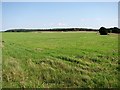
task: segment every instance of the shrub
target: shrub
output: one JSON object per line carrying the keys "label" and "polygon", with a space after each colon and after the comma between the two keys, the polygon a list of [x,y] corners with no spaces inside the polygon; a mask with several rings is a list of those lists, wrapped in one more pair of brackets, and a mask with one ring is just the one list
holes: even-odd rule
{"label": "shrub", "polygon": [[100,35],[107,35],[108,34],[108,30],[104,27],[101,27],[99,30]]}

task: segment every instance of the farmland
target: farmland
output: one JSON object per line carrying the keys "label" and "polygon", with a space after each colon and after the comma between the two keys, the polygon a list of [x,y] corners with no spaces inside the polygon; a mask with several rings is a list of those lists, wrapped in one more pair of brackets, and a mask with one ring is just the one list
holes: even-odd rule
{"label": "farmland", "polygon": [[58,88],[58,87],[62,88],[64,87],[77,88],[84,87],[82,88],[90,87],[88,88],[99,87],[107,87],[105,88],[111,87],[116,88],[114,87],[119,87],[118,74],[118,34],[114,34],[112,33],[108,35],[100,35],[95,33],[97,32],[90,32],[92,33],[86,32],[55,32],[51,33],[37,32],[4,32],[2,35],[2,81],[3,79],[2,86],[4,88],[13,88],[17,87],[22,88]]}

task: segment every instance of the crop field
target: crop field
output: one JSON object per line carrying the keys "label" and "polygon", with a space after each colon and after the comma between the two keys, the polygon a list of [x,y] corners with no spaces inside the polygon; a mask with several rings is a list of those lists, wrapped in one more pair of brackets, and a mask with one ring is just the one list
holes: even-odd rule
{"label": "crop field", "polygon": [[2,81],[3,79],[2,86],[4,88],[63,88],[67,87],[72,88],[91,88],[100,87],[104,88],[119,87],[120,81],[119,83],[118,74],[118,34],[100,35],[95,32],[90,32],[92,33],[86,32],[54,32],[50,33],[38,32],[4,32],[2,35]]}

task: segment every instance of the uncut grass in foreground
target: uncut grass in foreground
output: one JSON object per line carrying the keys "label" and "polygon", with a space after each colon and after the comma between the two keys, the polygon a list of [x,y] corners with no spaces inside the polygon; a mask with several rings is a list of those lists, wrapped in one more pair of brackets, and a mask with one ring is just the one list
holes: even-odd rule
{"label": "uncut grass in foreground", "polygon": [[72,88],[81,87],[119,87],[118,74],[118,35],[116,34],[104,35],[106,36],[99,35],[93,32],[94,33],[78,33],[80,32],[74,33],[68,33],[70,32],[62,33],[36,33],[32,32],[26,33],[17,33],[13,32],[15,33],[3,33],[3,47],[2,45],[3,53],[3,70],[2,74],[3,80],[3,88],[8,88],[6,87],[13,88],[17,87],[24,88],[41,88],[68,87]]}

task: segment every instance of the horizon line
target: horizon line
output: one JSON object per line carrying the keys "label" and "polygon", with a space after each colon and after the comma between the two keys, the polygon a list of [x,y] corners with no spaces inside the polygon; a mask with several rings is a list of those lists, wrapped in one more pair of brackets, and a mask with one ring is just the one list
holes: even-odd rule
{"label": "horizon line", "polygon": [[[4,31],[16,29],[16,30],[23,29],[27,29],[25,30],[30,29],[34,29],[32,30],[41,29],[68,29],[66,28],[70,29],[74,28],[81,29],[97,29],[97,30],[101,28],[102,27],[103,27],[105,26],[101,26],[100,28],[94,28],[82,27],[60,27],[56,28],[58,27],[54,28],[13,28],[2,30],[0,30],[0,31]],[[112,27],[104,27],[107,29],[108,28],[115,28],[116,26]],[[119,28],[118,26],[117,28]]]}

